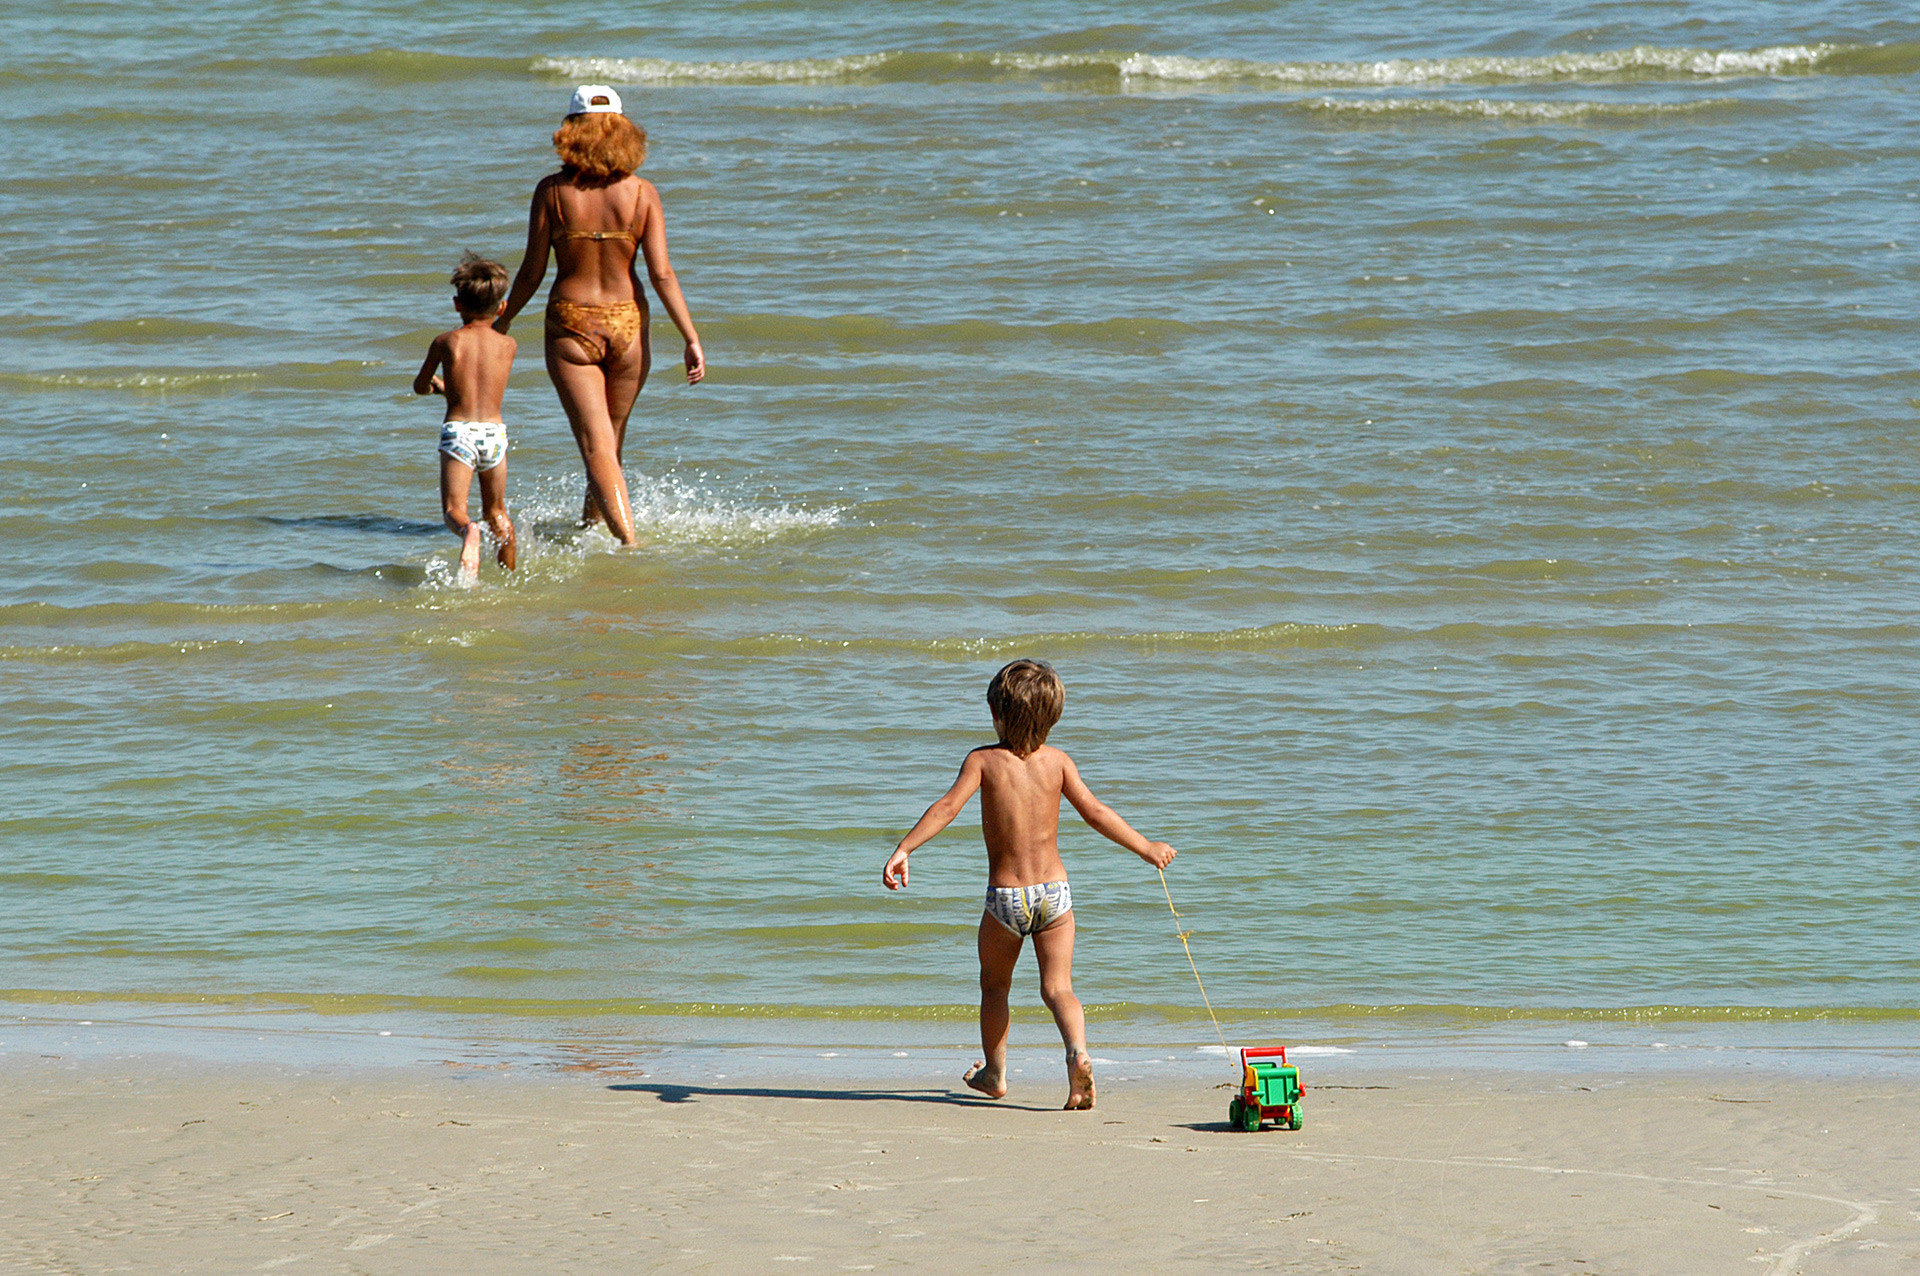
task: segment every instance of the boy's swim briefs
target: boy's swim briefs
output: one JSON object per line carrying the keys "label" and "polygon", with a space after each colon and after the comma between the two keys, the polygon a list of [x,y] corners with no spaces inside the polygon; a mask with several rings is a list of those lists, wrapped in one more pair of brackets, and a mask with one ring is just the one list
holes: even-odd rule
{"label": "boy's swim briefs", "polygon": [[1069,882],[1060,881],[1017,887],[989,887],[986,894],[985,911],[1014,935],[1027,936],[1050,927],[1072,910],[1072,900]]}
{"label": "boy's swim briefs", "polygon": [[504,424],[499,422],[463,421],[449,421],[443,423],[439,445],[441,453],[478,471],[486,471],[496,467],[505,459],[508,443]]}

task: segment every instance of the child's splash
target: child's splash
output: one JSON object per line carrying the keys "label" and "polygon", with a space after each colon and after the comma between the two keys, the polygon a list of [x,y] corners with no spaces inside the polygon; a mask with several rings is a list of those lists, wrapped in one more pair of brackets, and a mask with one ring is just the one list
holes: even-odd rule
{"label": "child's splash", "polygon": [[472,590],[478,585],[478,576],[462,571],[458,562],[457,548],[450,557],[436,558],[425,565],[420,587],[429,590]]}
{"label": "child's splash", "polygon": [[[787,503],[759,504],[717,492],[703,480],[671,474],[656,476],[628,473],[629,490],[639,553],[744,546],[840,525],[844,507],[804,508]],[[509,510],[517,530],[519,568],[511,574],[492,566],[492,542],[488,540],[477,584],[498,586],[520,579],[566,576],[588,555],[615,552],[621,548],[601,525],[582,527],[580,520],[584,481],[577,473],[509,481]],[[458,572],[458,545],[449,536],[447,549],[426,566],[423,587],[433,590],[465,590],[474,588],[477,581]]]}

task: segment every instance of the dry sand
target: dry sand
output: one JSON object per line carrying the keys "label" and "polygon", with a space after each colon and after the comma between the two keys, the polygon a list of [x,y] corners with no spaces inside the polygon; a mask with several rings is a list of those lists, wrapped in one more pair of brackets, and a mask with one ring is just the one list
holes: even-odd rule
{"label": "dry sand", "polygon": [[1060,1113],[1052,1086],[994,1104],[936,1088],[671,1082],[590,1074],[514,1080],[468,1073],[185,1070],[140,1063],[12,1062],[0,1070],[8,1119],[0,1138],[0,1270],[7,1272],[216,1272],[521,1273],[968,1270],[1670,1273],[1920,1273],[1920,1148],[1912,1083],[1699,1073],[1657,1078],[1481,1073],[1329,1076],[1308,1092],[1303,1131],[1227,1131],[1225,1089],[1106,1083],[1093,1113]]}

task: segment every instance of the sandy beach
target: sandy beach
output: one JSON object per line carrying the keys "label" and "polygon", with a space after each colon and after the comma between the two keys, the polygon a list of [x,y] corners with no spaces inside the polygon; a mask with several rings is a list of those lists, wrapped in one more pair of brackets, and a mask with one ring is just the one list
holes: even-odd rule
{"label": "sandy beach", "polygon": [[1229,1132],[1223,1120],[1227,1094],[1206,1084],[1107,1083],[1093,1113],[1060,1113],[1053,1085],[1030,1085],[996,1105],[936,1087],[754,1080],[700,1083],[588,1073],[534,1079],[468,1071],[312,1072],[15,1059],[0,1074],[7,1112],[0,1206],[0,1267],[11,1272],[567,1272],[827,1270],[1301,1271],[1675,1273],[1913,1272],[1920,1263],[1920,1147],[1910,1082],[1702,1072],[1657,1078],[1476,1072],[1360,1073],[1310,1089],[1303,1131]]}

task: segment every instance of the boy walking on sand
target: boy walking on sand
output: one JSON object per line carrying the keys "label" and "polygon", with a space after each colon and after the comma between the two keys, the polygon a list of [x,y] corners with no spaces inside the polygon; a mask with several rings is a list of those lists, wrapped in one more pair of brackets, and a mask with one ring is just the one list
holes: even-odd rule
{"label": "boy walking on sand", "polygon": [[1064,796],[1091,828],[1163,870],[1178,854],[1169,843],[1148,841],[1088,790],[1069,755],[1044,743],[1063,710],[1064,688],[1050,664],[1025,658],[1007,665],[994,676],[986,694],[999,742],[969,752],[951,789],[929,807],[883,867],[883,884],[894,891],[908,885],[908,856],[949,824],[978,789],[982,799],[982,825],[989,863],[989,883],[977,940],[981,971],[981,1033],[984,1056],[962,1078],[968,1086],[996,1100],[1007,1093],[1008,994],[1024,938],[1031,934],[1041,974],[1042,998],[1054,1017],[1065,1044],[1070,1093],[1064,1107],[1072,1111],[1094,1107],[1095,1089],[1082,1008],[1070,984],[1075,930],[1071,894],[1057,843],[1060,800]]}
{"label": "boy walking on sand", "polygon": [[497,561],[504,569],[516,568],[517,546],[505,499],[507,437],[502,419],[502,403],[517,346],[515,339],[494,330],[491,323],[503,311],[509,278],[503,265],[467,252],[451,277],[455,305],[464,325],[435,337],[413,385],[416,394],[442,394],[447,400],[440,440],[440,487],[445,525],[463,541],[459,565],[461,575],[469,580],[478,573],[481,531],[468,517],[470,483],[479,474],[483,516],[498,543]]}

